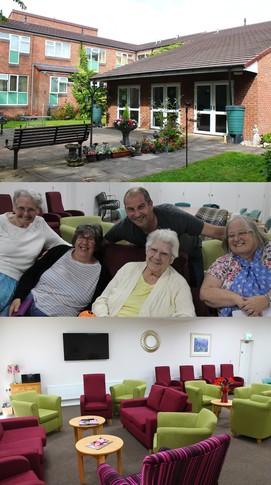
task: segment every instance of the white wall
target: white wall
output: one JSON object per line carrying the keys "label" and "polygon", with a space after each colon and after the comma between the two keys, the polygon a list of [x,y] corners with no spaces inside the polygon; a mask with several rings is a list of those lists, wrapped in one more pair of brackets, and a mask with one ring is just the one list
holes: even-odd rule
{"label": "white wall", "polygon": [[[185,201],[190,202],[192,206],[199,207],[205,203],[215,203],[232,212],[239,212],[241,207],[246,207],[249,211],[253,209],[260,209],[262,212],[260,219],[264,221],[271,213],[271,199],[270,184],[266,183],[183,183],[179,182],[177,183],[146,183],[142,184],[150,193],[155,204],[164,203],[174,203],[178,201]],[[65,209],[75,209],[84,211],[88,215],[92,215],[97,214],[97,205],[95,201],[95,195],[102,191],[115,195],[123,208],[123,197],[125,192],[131,187],[140,185],[136,183],[114,182],[105,182],[77,183],[73,182],[45,183],[39,183],[38,187],[34,184],[30,182],[18,183],[11,183],[1,182],[1,193],[10,193],[12,196],[15,188],[22,188],[38,190],[44,197],[43,211],[47,212],[46,200],[44,195],[46,191],[61,191],[63,203]]]}
{"label": "white wall", "polygon": [[[171,365],[172,378],[179,377],[179,364],[194,364],[197,378],[201,373],[201,364],[207,363],[216,364],[218,373],[220,363],[233,363],[236,376],[238,375],[239,365],[240,342],[248,332],[252,334],[254,339],[249,382],[260,382],[263,377],[270,376],[270,349],[271,333],[270,318],[228,318],[160,319],[82,318],[1,318],[0,337],[0,405],[9,398],[7,390],[13,378],[7,372],[7,364],[19,364],[22,373],[41,373],[42,392],[46,392],[48,385],[71,384],[82,383],[82,373],[105,372],[107,384],[127,378],[135,378],[146,379],[149,388],[154,381],[154,369],[156,365]],[[63,356],[62,332],[98,332],[109,332],[110,360],[65,362]],[[211,357],[190,357],[190,333],[211,334]],[[143,350],[140,344],[140,338],[143,332],[150,329],[157,331],[161,338],[160,348],[155,352],[150,353]]]}

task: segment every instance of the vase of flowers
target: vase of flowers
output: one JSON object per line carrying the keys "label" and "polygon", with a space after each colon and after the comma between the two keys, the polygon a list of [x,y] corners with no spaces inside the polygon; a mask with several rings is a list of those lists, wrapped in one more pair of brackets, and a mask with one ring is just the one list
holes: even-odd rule
{"label": "vase of flowers", "polygon": [[231,389],[231,387],[234,382],[235,381],[231,378],[229,378],[219,377],[215,379],[214,384],[214,385],[218,385],[220,387],[221,397],[221,402],[226,403],[228,402],[228,395]]}
{"label": "vase of flowers", "polygon": [[122,117],[114,121],[114,127],[122,132],[123,139],[122,139],[121,143],[126,146],[130,146],[130,142],[129,137],[130,132],[137,128],[138,125],[136,120],[130,118],[130,114],[127,104],[123,112]]}
{"label": "vase of flowers", "polygon": [[16,374],[19,373],[20,373],[20,369],[18,364],[9,364],[7,368],[8,374],[13,374],[13,383],[17,383],[16,380]]}

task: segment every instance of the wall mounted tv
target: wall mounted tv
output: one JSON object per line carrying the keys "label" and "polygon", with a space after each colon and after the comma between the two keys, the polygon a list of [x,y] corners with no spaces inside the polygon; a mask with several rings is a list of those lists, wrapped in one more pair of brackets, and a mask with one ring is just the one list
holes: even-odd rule
{"label": "wall mounted tv", "polygon": [[88,360],[109,359],[109,338],[108,333],[64,333],[63,336],[64,360],[67,361],[84,360]]}

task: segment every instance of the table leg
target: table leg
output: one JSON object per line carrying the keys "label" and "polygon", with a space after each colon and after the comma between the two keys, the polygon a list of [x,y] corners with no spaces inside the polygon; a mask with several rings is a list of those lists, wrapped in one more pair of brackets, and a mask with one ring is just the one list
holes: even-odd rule
{"label": "table leg", "polygon": [[79,474],[79,479],[81,484],[85,484],[86,483],[85,480],[84,468],[83,455],[79,452],[77,451],[78,464]]}
{"label": "table leg", "polygon": [[219,415],[218,408],[219,410],[218,405],[217,407],[214,403],[212,406],[212,409],[213,413],[216,415],[217,419]]}
{"label": "table leg", "polygon": [[117,451],[117,469],[119,474],[121,475],[123,474],[122,467],[122,448]]}
{"label": "table leg", "polygon": [[97,435],[98,434],[103,434],[103,424],[99,425],[93,429],[93,434]]}

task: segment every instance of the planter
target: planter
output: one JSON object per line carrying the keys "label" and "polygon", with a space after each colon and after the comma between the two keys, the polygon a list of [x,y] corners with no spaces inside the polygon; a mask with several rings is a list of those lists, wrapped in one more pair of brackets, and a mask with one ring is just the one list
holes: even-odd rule
{"label": "planter", "polygon": [[96,154],[96,157],[97,161],[105,160],[107,158],[107,154],[103,153],[99,153],[101,154]]}
{"label": "planter", "polygon": [[112,158],[126,157],[131,155],[129,154],[132,153],[128,150],[126,151],[112,152],[111,155]]}
{"label": "planter", "polygon": [[87,155],[86,153],[85,158],[86,156],[86,161],[88,162],[92,162],[96,161],[96,155]]}
{"label": "planter", "polygon": [[115,125],[115,128],[121,131],[123,138],[121,142],[122,144],[126,146],[130,146],[130,142],[129,137],[130,132],[137,128],[136,127],[132,127],[124,129]]}

